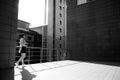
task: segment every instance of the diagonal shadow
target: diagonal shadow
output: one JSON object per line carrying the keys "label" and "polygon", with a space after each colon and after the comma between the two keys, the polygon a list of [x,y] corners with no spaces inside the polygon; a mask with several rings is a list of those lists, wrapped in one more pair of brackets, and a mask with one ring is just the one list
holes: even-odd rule
{"label": "diagonal shadow", "polygon": [[113,61],[115,62],[109,61],[85,61],[85,62],[97,64],[107,65],[111,66],[115,66],[120,67],[120,62],[117,62]]}
{"label": "diagonal shadow", "polygon": [[19,73],[21,73],[22,79],[20,80],[31,80],[37,76],[33,74],[32,74],[26,69],[24,67],[20,68],[17,69],[23,70]]}

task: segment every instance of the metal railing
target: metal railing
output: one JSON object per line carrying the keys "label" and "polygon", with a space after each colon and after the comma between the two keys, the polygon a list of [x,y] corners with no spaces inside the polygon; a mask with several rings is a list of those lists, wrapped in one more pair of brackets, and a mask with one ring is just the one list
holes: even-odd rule
{"label": "metal railing", "polygon": [[[57,61],[66,60],[70,58],[70,50],[66,49],[62,50],[64,49],[55,49],[51,50],[46,48],[34,47],[27,47],[27,52],[25,60],[25,63],[30,64],[35,63],[39,63],[48,62]],[[20,47],[16,47],[16,59],[15,60],[17,61],[19,59],[20,55],[18,52],[19,48]]]}

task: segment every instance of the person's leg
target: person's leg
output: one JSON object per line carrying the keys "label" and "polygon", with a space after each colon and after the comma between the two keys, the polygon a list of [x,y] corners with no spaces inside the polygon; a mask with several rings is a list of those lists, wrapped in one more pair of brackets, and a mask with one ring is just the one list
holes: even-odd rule
{"label": "person's leg", "polygon": [[24,65],[24,59],[26,56],[26,54],[24,53],[22,53],[22,65]]}
{"label": "person's leg", "polygon": [[19,65],[20,61],[22,61],[23,58],[22,55],[21,56],[17,62],[15,64],[17,67]]}

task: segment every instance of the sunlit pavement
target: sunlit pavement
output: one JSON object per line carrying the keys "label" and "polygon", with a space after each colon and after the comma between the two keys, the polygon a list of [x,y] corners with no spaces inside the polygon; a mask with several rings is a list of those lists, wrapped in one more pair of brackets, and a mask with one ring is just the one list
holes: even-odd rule
{"label": "sunlit pavement", "polygon": [[15,66],[15,72],[14,76],[15,80],[120,80],[120,67],[116,66],[105,65],[99,64],[90,63],[74,61],[67,60],[65,61],[50,62],[46,63],[33,64],[27,65],[25,67],[19,66],[17,69]]}

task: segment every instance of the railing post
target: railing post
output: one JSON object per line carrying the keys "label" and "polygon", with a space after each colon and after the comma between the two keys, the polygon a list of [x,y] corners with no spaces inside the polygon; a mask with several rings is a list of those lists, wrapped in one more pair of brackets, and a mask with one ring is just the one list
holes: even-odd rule
{"label": "railing post", "polygon": [[49,61],[49,56],[48,49],[46,48],[47,60],[48,63]]}
{"label": "railing post", "polygon": [[53,61],[52,60],[52,52],[54,51],[50,50],[49,51],[49,62]]}
{"label": "railing post", "polygon": [[[37,49],[37,51],[39,51],[39,53],[38,53],[39,55],[38,56],[41,56],[39,57],[39,60],[41,64],[43,62],[43,57],[45,56],[45,58],[47,62],[50,62],[53,61],[53,56],[55,61],[65,60],[70,58],[70,52],[71,52],[69,49],[65,49],[63,50],[63,49],[52,49],[52,50],[47,48],[40,48],[40,47],[27,47],[27,53],[28,53],[28,64],[31,64],[31,56],[33,55],[34,56],[34,58],[32,58],[34,60],[35,59],[36,60],[34,55],[37,55],[35,54],[36,52],[35,51]],[[32,53],[34,53],[34,54],[31,54],[31,51],[32,51]],[[40,49],[40,50],[39,49]],[[35,53],[34,53],[35,52]],[[17,56],[16,57],[17,57]]]}
{"label": "railing post", "polygon": [[41,55],[42,47],[40,50],[40,55],[39,60],[41,64]]}
{"label": "railing post", "polygon": [[40,60],[41,64],[42,63],[42,59],[43,55],[42,56],[43,52],[43,48],[41,48]]}
{"label": "railing post", "polygon": [[56,50],[57,54],[56,52],[57,56],[57,61],[59,61],[59,50]]}
{"label": "railing post", "polygon": [[30,48],[28,48],[28,64],[30,64]]}
{"label": "railing post", "polygon": [[71,51],[72,50],[68,49],[68,54],[67,52],[68,56],[68,59],[70,59],[71,55]]}

